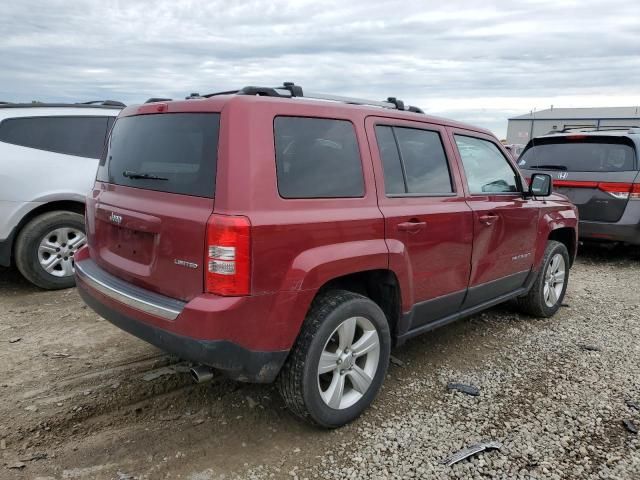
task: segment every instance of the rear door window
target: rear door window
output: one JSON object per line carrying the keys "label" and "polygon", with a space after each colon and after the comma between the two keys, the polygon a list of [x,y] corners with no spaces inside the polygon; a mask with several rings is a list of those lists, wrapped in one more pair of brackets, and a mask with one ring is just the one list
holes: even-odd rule
{"label": "rear door window", "polygon": [[528,147],[519,159],[518,164],[522,169],[543,169],[579,172],[613,172],[632,171],[636,169],[635,149],[623,139],[588,138],[578,140],[554,139],[549,141],[543,140],[539,143]]}
{"label": "rear door window", "polygon": [[354,127],[350,121],[307,117],[280,116],[275,118],[274,125],[277,181],[279,193],[284,198],[323,198],[360,197],[364,196],[364,183],[361,159]]}
{"label": "rear door window", "polygon": [[384,174],[385,192],[388,194],[403,194],[407,192],[403,170],[402,162],[401,162],[397,144],[392,126],[376,126],[375,130],[379,152],[382,162]]}
{"label": "rear door window", "polygon": [[498,193],[514,193],[519,191],[516,173],[506,158],[494,143],[480,138],[460,135],[455,135],[455,140],[463,165],[469,188],[471,194],[482,195]]}
{"label": "rear door window", "polygon": [[173,113],[169,114],[145,115],[122,117],[117,120],[111,132],[106,153],[99,166],[97,179],[108,183],[158,191],[204,197],[214,197],[220,115],[216,113]]}
{"label": "rear door window", "polygon": [[440,136],[438,132],[413,128],[384,126],[380,125],[376,127],[376,135],[383,166],[385,181],[385,190],[387,194],[403,194],[428,195],[451,194],[453,190],[448,162]]}
{"label": "rear door window", "polygon": [[109,117],[93,116],[89,117],[73,116],[51,116],[49,117],[29,117],[4,119],[0,124],[0,141],[25,147],[70,155],[99,159],[103,151],[107,133]]}

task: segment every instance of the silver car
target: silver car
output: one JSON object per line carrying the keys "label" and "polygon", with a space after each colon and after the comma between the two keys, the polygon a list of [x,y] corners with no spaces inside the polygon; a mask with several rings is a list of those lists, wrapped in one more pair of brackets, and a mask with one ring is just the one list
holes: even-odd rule
{"label": "silver car", "polygon": [[0,102],[0,266],[16,265],[25,278],[41,288],[56,289],[73,286],[73,254],[85,243],[84,222],[85,197],[93,185],[98,164],[108,132],[124,104],[112,101],[101,101],[82,104],[47,104],[41,103],[19,104]]}

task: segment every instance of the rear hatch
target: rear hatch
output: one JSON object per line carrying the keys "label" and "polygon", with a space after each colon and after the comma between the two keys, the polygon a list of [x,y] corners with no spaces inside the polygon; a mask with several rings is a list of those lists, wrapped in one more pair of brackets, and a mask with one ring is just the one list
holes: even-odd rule
{"label": "rear hatch", "polygon": [[105,154],[99,165],[96,186],[88,205],[89,227],[89,243],[92,257],[102,268],[127,281],[147,289],[181,300],[188,300],[203,292],[204,284],[203,260],[207,221],[213,210],[220,113],[160,113],[119,117],[114,125]]}
{"label": "rear hatch", "polygon": [[530,142],[518,161],[518,165],[528,178],[535,172],[549,173],[552,177],[555,191],[565,195],[577,206],[581,220],[608,222],[618,222],[626,207],[632,185],[637,175],[637,156],[634,142],[626,136],[577,134],[535,139]]}

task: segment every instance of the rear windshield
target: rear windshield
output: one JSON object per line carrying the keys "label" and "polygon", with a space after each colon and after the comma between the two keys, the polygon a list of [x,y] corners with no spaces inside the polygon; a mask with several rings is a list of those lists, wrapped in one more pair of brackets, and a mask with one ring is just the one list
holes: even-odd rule
{"label": "rear windshield", "polygon": [[166,114],[131,116],[119,118],[113,127],[105,157],[101,161],[97,176],[97,180],[120,185],[158,191],[204,197],[214,197],[220,115],[216,113],[176,113]]}
{"label": "rear windshield", "polygon": [[636,170],[635,149],[629,144],[625,138],[615,139],[592,138],[588,137],[580,140],[567,140],[562,138],[549,140],[543,140],[539,143],[530,144],[518,160],[518,165],[524,169],[544,169],[581,172],[614,172]]}

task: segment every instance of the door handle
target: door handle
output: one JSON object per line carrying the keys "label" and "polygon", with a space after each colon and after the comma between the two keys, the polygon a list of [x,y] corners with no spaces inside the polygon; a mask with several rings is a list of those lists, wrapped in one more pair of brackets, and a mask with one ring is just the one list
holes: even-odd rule
{"label": "door handle", "polygon": [[485,214],[487,215],[482,215],[478,218],[480,222],[484,223],[485,225],[490,226],[494,224],[499,218],[499,216],[495,214]]}
{"label": "door handle", "polygon": [[399,231],[406,231],[410,233],[416,233],[422,230],[426,227],[426,222],[422,221],[414,220],[410,220],[410,221],[399,223],[397,227]]}

